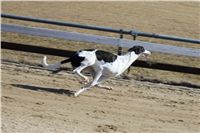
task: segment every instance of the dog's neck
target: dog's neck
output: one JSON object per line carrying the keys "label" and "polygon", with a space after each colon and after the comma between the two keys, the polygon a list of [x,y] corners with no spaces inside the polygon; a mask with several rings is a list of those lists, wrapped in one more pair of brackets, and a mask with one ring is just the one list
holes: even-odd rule
{"label": "dog's neck", "polygon": [[128,52],[122,56],[126,59],[127,59],[127,63],[129,63],[127,65],[129,66],[136,60],[140,57],[140,54],[135,54],[135,52]]}
{"label": "dog's neck", "polygon": [[120,70],[118,74],[116,75],[119,75],[125,71],[129,66],[131,66],[132,63],[139,58],[140,55],[135,54],[135,52],[127,52],[126,54],[120,55],[117,62],[118,64],[118,69]]}

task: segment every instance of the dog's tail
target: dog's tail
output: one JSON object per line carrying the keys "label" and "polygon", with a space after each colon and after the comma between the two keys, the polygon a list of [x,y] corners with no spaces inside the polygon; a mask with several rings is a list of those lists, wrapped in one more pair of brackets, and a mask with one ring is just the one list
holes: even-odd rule
{"label": "dog's tail", "polygon": [[59,69],[61,65],[62,64],[66,63],[71,62],[71,59],[70,58],[56,63],[54,64],[48,64],[47,62],[47,58],[45,55],[42,62],[42,66],[45,68],[50,70],[54,70],[54,71]]}
{"label": "dog's tail", "polygon": [[47,58],[45,55],[42,62],[42,66],[47,69],[50,70],[54,70],[54,71],[59,69],[61,64],[62,63],[58,62],[54,64],[48,64],[47,62]]}

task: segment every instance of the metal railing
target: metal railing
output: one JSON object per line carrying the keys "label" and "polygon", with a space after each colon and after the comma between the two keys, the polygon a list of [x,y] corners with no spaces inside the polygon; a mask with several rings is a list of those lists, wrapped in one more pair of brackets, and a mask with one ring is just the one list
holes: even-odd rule
{"label": "metal railing", "polygon": [[49,29],[45,28],[33,27],[9,24],[1,24],[1,31],[6,32],[10,32],[28,35],[35,36],[52,38],[68,40],[72,41],[87,42],[85,43],[99,44],[110,45],[114,46],[119,47],[118,52],[118,54],[122,53],[122,47],[125,48],[129,48],[133,46],[134,45],[138,45],[142,46],[146,49],[150,50],[152,52],[158,52],[168,54],[178,55],[185,56],[195,57],[200,58],[200,49],[176,46],[164,44],[154,43],[136,40],[124,39],[112,37],[103,36],[88,34],[73,32],[64,31],[58,30]]}
{"label": "metal railing", "polygon": [[109,32],[115,33],[124,34],[130,35],[136,37],[136,36],[149,37],[153,38],[169,40],[176,41],[191,43],[193,43],[200,44],[200,40],[196,39],[185,38],[183,37],[172,36],[160,34],[151,33],[143,32],[135,30],[120,29],[108,27],[102,26],[86,25],[77,23],[69,22],[57,21],[48,19],[36,18],[28,16],[21,16],[9,14],[1,14],[1,17],[6,18],[19,20],[35,22],[50,24],[62,26],[66,26],[71,27],[80,28],[92,30],[96,30],[100,31]]}

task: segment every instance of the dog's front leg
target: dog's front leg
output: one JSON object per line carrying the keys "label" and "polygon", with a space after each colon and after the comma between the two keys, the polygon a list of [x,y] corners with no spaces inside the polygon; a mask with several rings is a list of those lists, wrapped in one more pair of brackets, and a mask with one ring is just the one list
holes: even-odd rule
{"label": "dog's front leg", "polygon": [[112,87],[107,86],[103,85],[100,84],[111,76],[108,76],[102,75],[97,82],[96,86],[101,88],[104,89],[108,90],[112,90]]}

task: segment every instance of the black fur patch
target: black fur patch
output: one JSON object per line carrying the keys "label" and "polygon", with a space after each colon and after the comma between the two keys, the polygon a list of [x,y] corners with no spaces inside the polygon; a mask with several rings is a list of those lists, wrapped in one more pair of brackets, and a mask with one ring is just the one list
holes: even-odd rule
{"label": "black fur patch", "polygon": [[72,56],[70,60],[71,60],[71,63],[74,68],[78,67],[82,64],[81,63],[85,58],[86,57],[81,57],[77,54],[83,51],[93,51],[96,49],[84,49],[79,51],[73,56]]}
{"label": "black fur patch", "polygon": [[75,69],[75,67],[79,67],[81,64],[81,62],[86,58],[84,57],[80,57],[77,52],[75,55],[70,58],[71,62],[71,64]]}
{"label": "black fur patch", "polygon": [[117,55],[112,54],[112,53],[100,50],[97,50],[95,54],[96,54],[97,60],[102,61],[103,60],[105,62],[113,62],[117,59]]}
{"label": "black fur patch", "polygon": [[138,45],[134,46],[127,51],[131,52],[134,51],[136,53],[134,54],[139,54],[144,52],[145,50],[143,46],[136,46]]}

